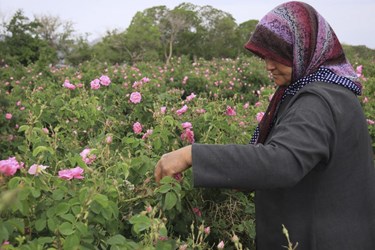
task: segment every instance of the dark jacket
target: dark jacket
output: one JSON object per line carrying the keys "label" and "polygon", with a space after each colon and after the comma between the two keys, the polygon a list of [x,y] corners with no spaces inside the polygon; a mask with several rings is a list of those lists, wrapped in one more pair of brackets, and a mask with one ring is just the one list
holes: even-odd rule
{"label": "dark jacket", "polygon": [[255,189],[257,250],[283,249],[287,244],[286,239],[282,232],[282,223],[288,229],[291,241],[300,243],[297,249],[326,250],[375,250],[375,172],[373,154],[367,123],[358,99],[350,90],[338,85],[316,82],[305,86],[294,96],[286,99],[281,105],[276,122],[264,145],[212,145],[192,144],[194,186],[199,187],[209,187]]}

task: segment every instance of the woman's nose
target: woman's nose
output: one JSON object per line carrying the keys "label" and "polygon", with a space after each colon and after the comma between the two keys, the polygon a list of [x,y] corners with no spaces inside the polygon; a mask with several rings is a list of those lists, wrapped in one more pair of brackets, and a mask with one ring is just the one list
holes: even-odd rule
{"label": "woman's nose", "polygon": [[266,70],[269,71],[275,69],[275,64],[273,60],[269,59],[265,59],[266,66]]}

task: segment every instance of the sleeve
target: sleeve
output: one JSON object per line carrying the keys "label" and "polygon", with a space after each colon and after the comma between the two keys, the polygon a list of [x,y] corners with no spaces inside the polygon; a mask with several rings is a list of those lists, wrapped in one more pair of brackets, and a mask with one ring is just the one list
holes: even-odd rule
{"label": "sleeve", "polygon": [[294,102],[282,115],[275,125],[269,139],[265,145],[261,144],[255,145],[250,144],[246,145],[229,144],[227,145],[193,144],[192,149],[193,165],[192,163],[194,187],[201,187],[256,189],[264,189],[290,187],[297,183],[318,164],[328,162],[330,154],[332,141],[334,140],[335,122],[330,106],[322,97],[312,94],[301,94]]}

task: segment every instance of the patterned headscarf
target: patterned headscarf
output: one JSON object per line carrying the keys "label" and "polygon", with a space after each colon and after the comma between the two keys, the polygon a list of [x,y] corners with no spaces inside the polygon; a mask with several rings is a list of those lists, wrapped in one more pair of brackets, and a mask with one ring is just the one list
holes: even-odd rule
{"label": "patterned headscarf", "polygon": [[245,48],[262,58],[268,58],[292,68],[292,78],[291,83],[288,87],[282,86],[277,89],[263,118],[255,132],[253,137],[250,143],[264,143],[272,127],[274,118],[278,107],[286,95],[294,95],[300,89],[307,84],[317,81],[321,81],[341,85],[350,89],[356,94],[360,94],[362,87],[353,68],[346,58],[341,45],[336,35],[328,23],[314,8],[307,4],[302,2],[293,1],[279,5],[262,18],[256,27],[250,39],[245,46]]}

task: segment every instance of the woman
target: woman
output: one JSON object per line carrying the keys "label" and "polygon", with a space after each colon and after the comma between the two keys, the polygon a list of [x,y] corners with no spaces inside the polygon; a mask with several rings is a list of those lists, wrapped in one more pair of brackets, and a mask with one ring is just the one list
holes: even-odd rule
{"label": "woman", "polygon": [[194,186],[251,189],[255,190],[257,249],[279,249],[286,244],[285,236],[281,234],[282,224],[287,228],[292,241],[300,243],[298,249],[362,249],[375,249],[375,173],[371,143],[364,115],[357,97],[361,92],[361,86],[352,67],[346,59],[342,48],[334,32],[322,16],[306,3],[298,2],[288,2],[278,6],[261,19],[245,48],[266,60],[266,68],[272,75],[277,88],[266,113],[255,132],[249,145],[215,145],[193,144],[162,156],[155,169],[156,182],[166,175],[171,176],[193,166]]}

